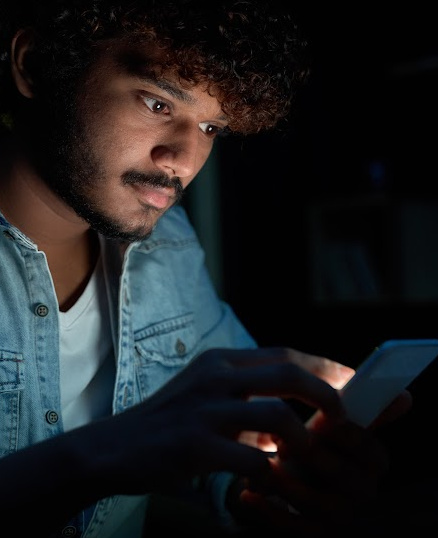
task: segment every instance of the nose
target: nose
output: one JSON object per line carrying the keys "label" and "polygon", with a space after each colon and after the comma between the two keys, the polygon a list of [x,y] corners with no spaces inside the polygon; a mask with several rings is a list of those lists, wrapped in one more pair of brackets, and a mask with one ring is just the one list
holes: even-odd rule
{"label": "nose", "polygon": [[199,138],[199,126],[193,127],[186,126],[167,134],[169,135],[167,140],[154,146],[151,153],[152,159],[155,165],[170,176],[176,176],[182,179],[193,176],[198,172],[206,158],[202,159],[202,155],[200,155]]}

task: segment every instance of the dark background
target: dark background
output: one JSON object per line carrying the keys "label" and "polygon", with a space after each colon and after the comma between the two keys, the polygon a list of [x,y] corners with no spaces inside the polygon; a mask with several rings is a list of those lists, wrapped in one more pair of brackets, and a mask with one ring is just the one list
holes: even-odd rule
{"label": "dark background", "polygon": [[[353,3],[339,6],[306,2],[297,13],[311,45],[313,64],[311,79],[299,96],[286,130],[261,134],[250,138],[220,141],[215,159],[218,184],[209,198],[196,198],[205,215],[219,214],[215,248],[205,237],[206,219],[195,221],[207,251],[207,261],[221,252],[214,262],[220,266],[220,294],[228,301],[261,346],[287,346],[329,357],[355,367],[383,340],[397,338],[438,338],[438,196],[437,192],[438,92],[438,34],[431,5],[411,4],[389,6]],[[388,433],[406,475],[424,475],[418,465],[427,465],[437,448],[431,425],[435,421],[434,399],[438,365],[431,366],[410,388],[414,397],[414,410]]]}
{"label": "dark background", "polygon": [[[219,190],[214,202],[220,206],[222,293],[261,345],[287,345],[356,365],[379,341],[390,338],[438,337],[438,261],[436,257],[438,225],[437,166],[436,154],[438,121],[438,38],[431,7],[425,9],[419,4],[393,7],[392,11],[370,3],[334,7],[307,2],[298,9],[298,19],[310,42],[313,62],[311,80],[300,94],[286,129],[242,139],[220,141],[218,150]],[[360,266],[366,260],[372,279],[368,282]]]}
{"label": "dark background", "polygon": [[[438,138],[438,31],[431,3],[351,3],[307,2],[298,5],[297,13],[311,45],[313,61],[312,77],[299,97],[286,131],[267,133],[244,139],[220,141],[203,178],[190,184],[186,200],[220,295],[228,301],[260,345],[287,346],[318,354],[355,366],[382,340],[394,338],[438,338],[438,167],[436,151]],[[392,457],[385,510],[394,510],[387,528],[376,529],[376,533],[420,536],[436,532],[437,443],[434,431],[438,363],[431,366],[409,387],[414,397],[412,410],[404,417],[383,430],[380,434]]]}

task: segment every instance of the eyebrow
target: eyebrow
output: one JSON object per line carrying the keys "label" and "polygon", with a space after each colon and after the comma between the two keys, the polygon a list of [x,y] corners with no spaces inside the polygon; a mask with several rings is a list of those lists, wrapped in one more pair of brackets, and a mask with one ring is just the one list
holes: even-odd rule
{"label": "eyebrow", "polygon": [[[141,81],[155,85],[177,99],[185,103],[192,104],[196,103],[196,101],[190,94],[166,79],[157,79],[155,76],[142,74],[137,73],[136,75]],[[224,115],[220,115],[217,119],[224,121],[228,121],[228,118]]]}
{"label": "eyebrow", "polygon": [[195,99],[191,95],[175,85],[169,81],[165,79],[158,79],[152,76],[150,76],[139,74],[138,77],[141,80],[145,82],[151,83],[155,85],[177,99],[185,103],[191,104],[195,103]]}
{"label": "eyebrow", "polygon": [[[137,51],[125,52],[118,57],[118,63],[121,68],[130,75],[135,77],[146,84],[152,84],[163,90],[173,97],[184,103],[191,104],[196,103],[196,100],[190,94],[179,87],[175,84],[168,80],[163,78],[158,79],[155,75],[152,69],[147,69],[148,61],[142,54]],[[222,121],[228,121],[228,118],[224,114],[217,118]]]}
{"label": "eyebrow", "polygon": [[117,62],[121,69],[131,76],[138,78],[141,82],[153,84],[165,91],[170,95],[185,103],[191,104],[195,101],[192,96],[171,82],[165,79],[158,79],[155,75],[153,71],[149,66],[148,58],[144,56],[139,51],[128,51],[124,50],[117,58]]}

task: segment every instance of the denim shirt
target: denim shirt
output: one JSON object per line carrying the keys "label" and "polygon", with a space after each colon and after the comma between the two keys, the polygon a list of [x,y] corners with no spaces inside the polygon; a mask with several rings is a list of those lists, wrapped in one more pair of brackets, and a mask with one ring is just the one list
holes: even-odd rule
{"label": "denim shirt", "polygon": [[[257,345],[228,306],[217,296],[204,263],[204,253],[183,208],[177,205],[162,216],[149,239],[124,246],[117,241],[101,239],[112,326],[112,335],[117,362],[112,413],[119,413],[149,396],[195,357],[208,348],[219,347],[249,348]],[[58,303],[44,252],[0,214],[0,458],[30,445],[63,432],[60,403]],[[148,497],[115,496],[99,501],[91,517],[78,519],[85,522],[83,528],[64,529],[64,535],[79,535],[82,531],[84,538],[109,537],[128,514]],[[211,481],[205,481],[215,503],[219,506],[227,474],[212,475]]]}

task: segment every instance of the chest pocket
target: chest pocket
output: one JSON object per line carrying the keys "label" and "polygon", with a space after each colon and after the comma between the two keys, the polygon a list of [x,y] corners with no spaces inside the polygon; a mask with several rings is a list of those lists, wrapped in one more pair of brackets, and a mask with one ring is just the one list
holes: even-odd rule
{"label": "chest pocket", "polygon": [[194,357],[198,348],[193,319],[191,314],[166,320],[143,329],[135,334],[135,347],[137,378],[142,399],[159,389],[166,381],[172,377]]}
{"label": "chest pocket", "polygon": [[1,457],[16,450],[18,439],[19,411],[20,394],[24,387],[24,362],[21,354],[0,350],[0,454]]}

